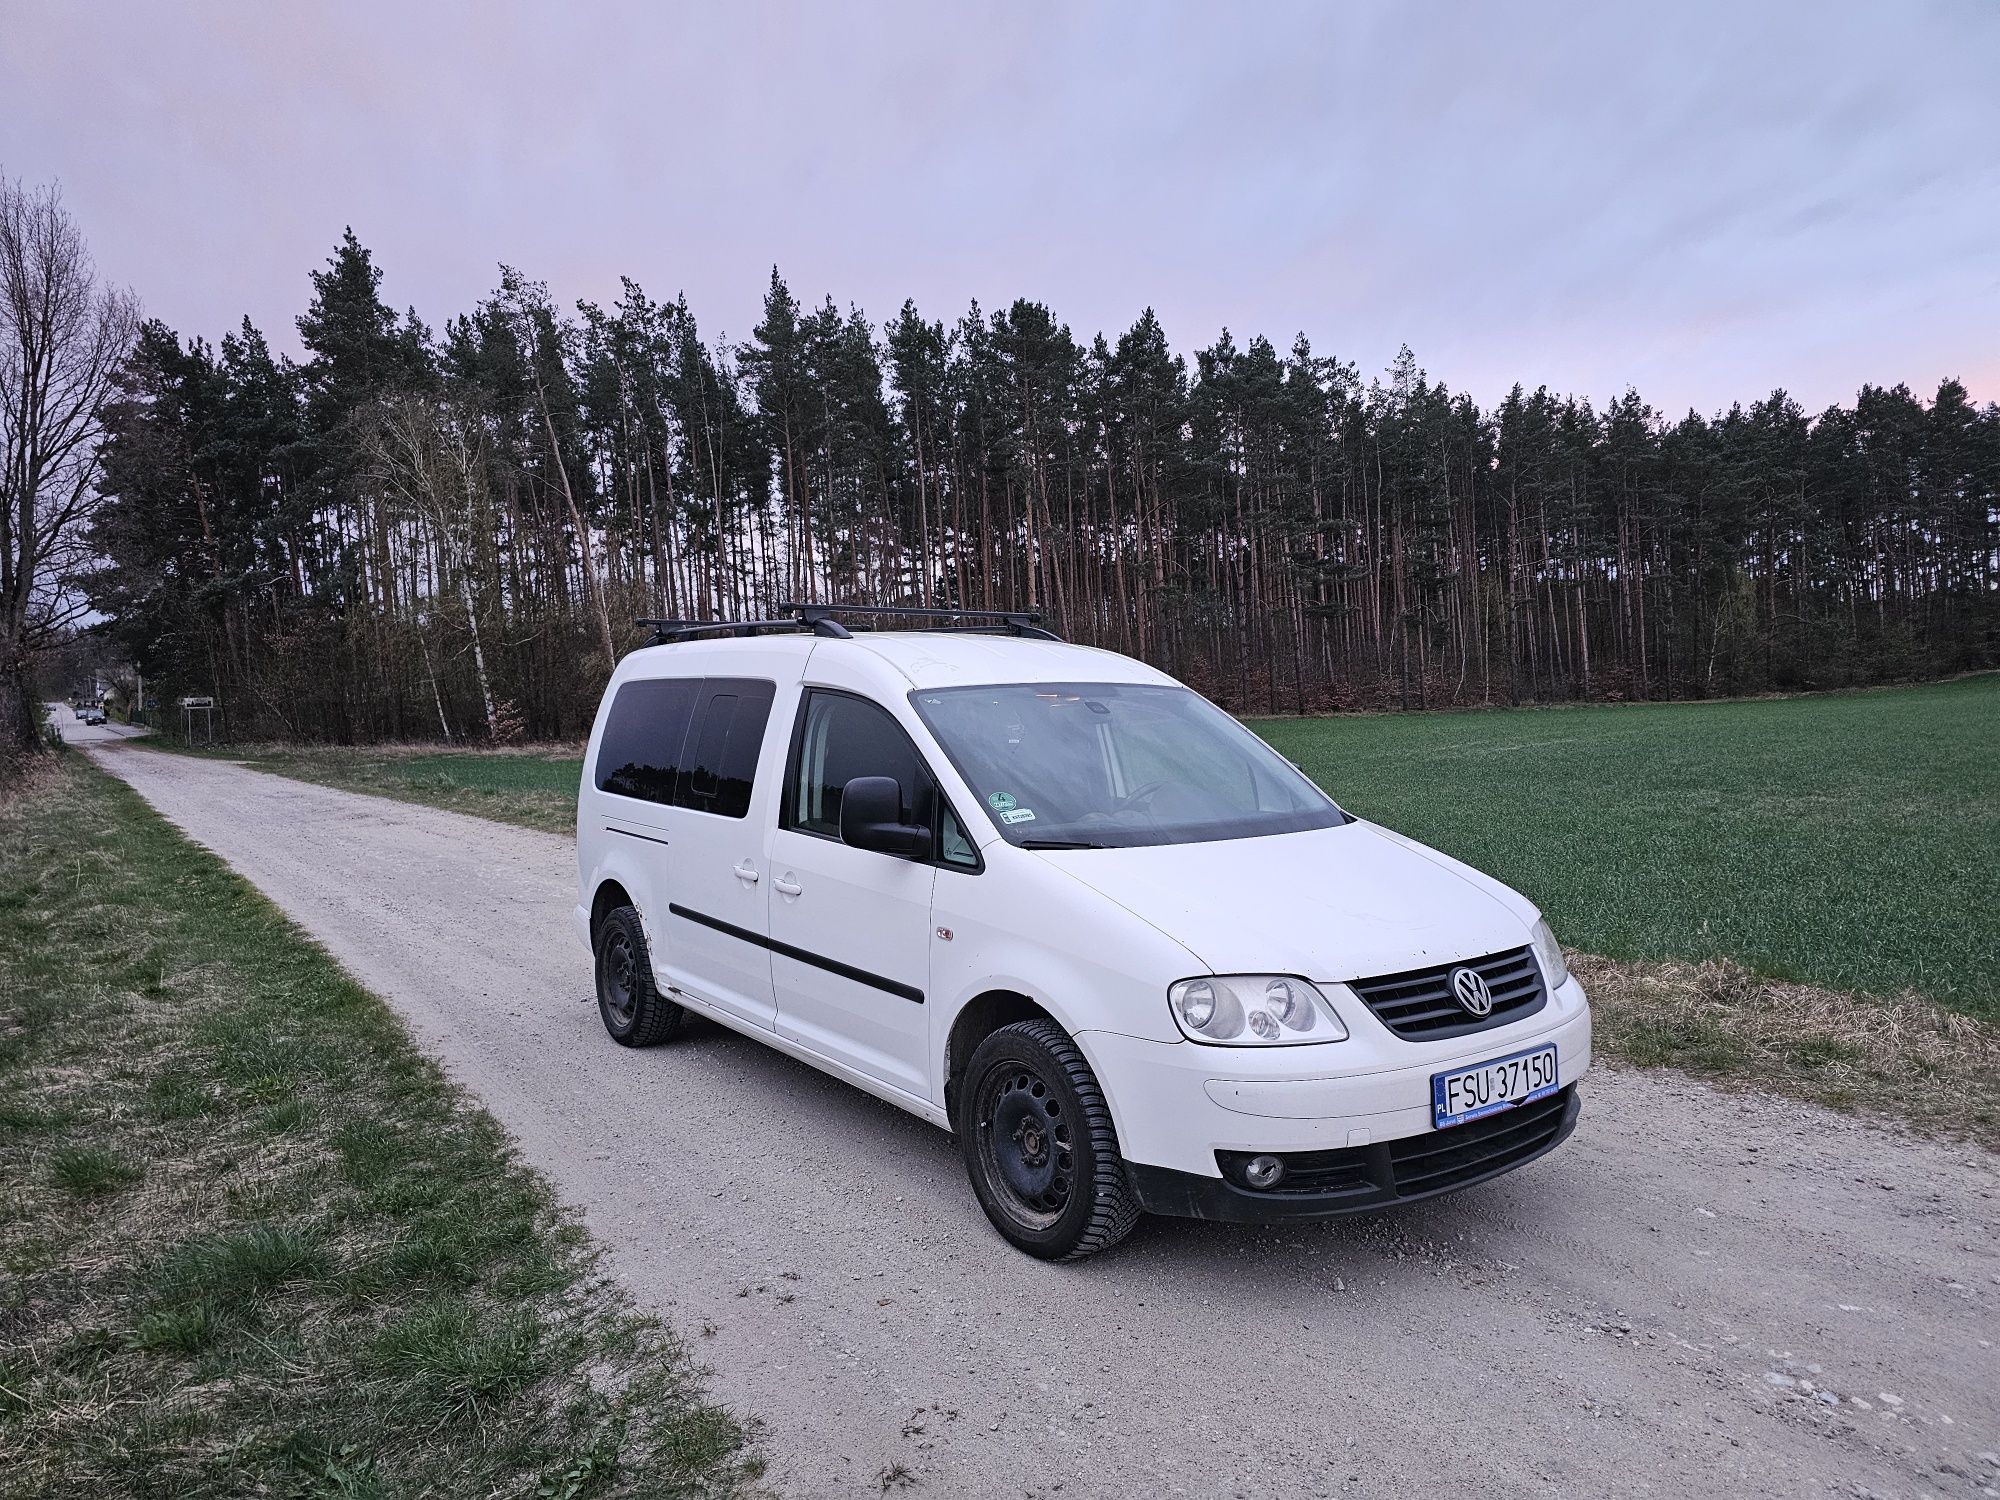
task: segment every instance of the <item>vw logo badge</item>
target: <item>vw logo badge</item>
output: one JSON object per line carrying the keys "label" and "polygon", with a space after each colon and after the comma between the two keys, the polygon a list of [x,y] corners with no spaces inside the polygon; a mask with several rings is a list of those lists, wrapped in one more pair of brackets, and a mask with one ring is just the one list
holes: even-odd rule
{"label": "vw logo badge", "polygon": [[1459,1005],[1473,1017],[1489,1016],[1493,1008],[1493,999],[1489,988],[1483,977],[1472,968],[1460,967],[1452,971],[1449,981],[1452,992]]}

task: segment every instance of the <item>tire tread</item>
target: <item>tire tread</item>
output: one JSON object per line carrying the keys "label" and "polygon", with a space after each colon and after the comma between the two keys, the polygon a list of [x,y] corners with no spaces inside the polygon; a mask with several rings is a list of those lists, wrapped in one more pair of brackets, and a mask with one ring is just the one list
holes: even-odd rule
{"label": "tire tread", "polygon": [[624,1034],[612,1030],[600,990],[600,1013],[606,1021],[606,1029],[619,1044],[630,1047],[648,1047],[667,1041],[683,1027],[687,1014],[683,1007],[661,994],[654,979],[643,923],[634,907],[626,905],[607,912],[601,922],[596,949],[599,964],[605,934],[616,924],[624,927],[640,961],[633,1024]]}
{"label": "tire tread", "polygon": [[1014,1036],[1036,1043],[1062,1071],[1082,1109],[1084,1142],[1092,1157],[1094,1193],[1090,1216],[1074,1243],[1065,1253],[1047,1258],[1063,1263],[1080,1260],[1116,1245],[1130,1233],[1143,1213],[1125,1168],[1110,1110],[1088,1061],[1069,1035],[1052,1020],[1035,1018],[999,1028],[981,1043],[982,1048],[995,1037]]}

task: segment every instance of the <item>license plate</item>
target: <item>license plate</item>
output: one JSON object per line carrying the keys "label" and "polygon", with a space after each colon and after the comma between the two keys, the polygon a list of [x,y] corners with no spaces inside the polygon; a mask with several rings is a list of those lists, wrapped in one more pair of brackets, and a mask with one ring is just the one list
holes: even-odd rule
{"label": "license plate", "polygon": [[1441,1128],[1461,1124],[1550,1095],[1558,1088],[1557,1048],[1551,1044],[1432,1077],[1434,1128]]}

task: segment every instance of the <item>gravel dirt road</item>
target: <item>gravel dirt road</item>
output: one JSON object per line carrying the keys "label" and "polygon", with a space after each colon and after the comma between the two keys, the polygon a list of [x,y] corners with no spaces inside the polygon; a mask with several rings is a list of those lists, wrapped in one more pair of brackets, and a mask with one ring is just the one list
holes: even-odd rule
{"label": "gravel dirt road", "polygon": [[575,867],[570,840],[132,746],[95,746],[91,754],[258,886],[403,1015],[417,1037],[499,1117],[610,1249],[613,1271],[690,1336],[722,1397],[762,1420],[775,1489],[792,1496],[933,1495],[959,1497],[1405,1495],[1994,1495],[2000,1488],[2000,1173],[1978,1148],[1930,1144],[1809,1108],[1721,1092],[1670,1076],[1599,1070],[1575,1139],[1548,1159],[1494,1183],[1402,1213],[1276,1233],[1153,1220],[1114,1253],[1058,1268],[1016,1255],[984,1223],[947,1135],[768,1050],[704,1023],[680,1043],[636,1053],[611,1044],[594,1013],[588,962],[568,927]]}
{"label": "gravel dirt road", "polygon": [[54,702],[49,704],[51,719],[66,744],[84,746],[116,743],[126,740],[144,737],[148,730],[108,722],[103,725],[86,725],[67,703]]}

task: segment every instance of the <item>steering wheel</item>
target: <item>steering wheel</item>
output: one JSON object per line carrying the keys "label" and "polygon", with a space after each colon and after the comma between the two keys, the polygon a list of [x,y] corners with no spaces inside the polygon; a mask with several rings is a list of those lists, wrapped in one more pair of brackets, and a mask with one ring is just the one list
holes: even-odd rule
{"label": "steering wheel", "polygon": [[1143,805],[1165,788],[1178,783],[1169,778],[1159,778],[1141,785],[1118,800],[1115,806],[1115,811],[1142,810]]}

